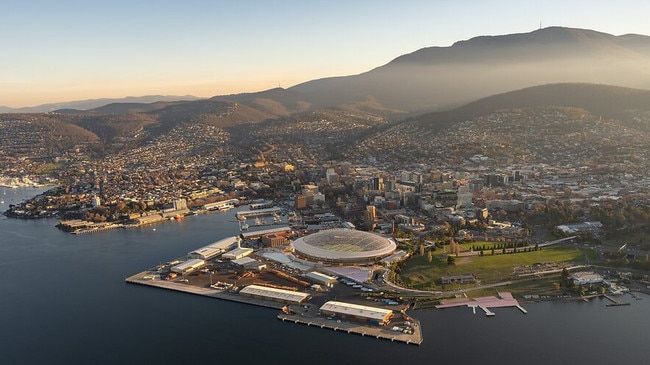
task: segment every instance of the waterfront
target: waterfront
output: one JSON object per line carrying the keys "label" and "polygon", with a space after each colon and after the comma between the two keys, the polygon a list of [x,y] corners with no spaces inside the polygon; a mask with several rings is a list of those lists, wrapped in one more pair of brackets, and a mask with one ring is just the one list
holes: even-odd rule
{"label": "waterfront", "polygon": [[[123,281],[126,277],[223,237],[236,234],[235,210],[190,217],[181,221],[168,221],[158,225],[129,230],[113,230],[90,235],[69,235],[55,228],[55,220],[19,220],[0,217],[0,329],[2,336],[0,351],[7,364],[155,363],[162,364],[184,362],[250,363],[260,361],[291,364],[304,363],[387,363],[403,361],[453,361],[461,363],[483,362],[546,364],[550,362],[603,364],[616,362],[640,364],[650,357],[645,336],[650,319],[650,296],[641,296],[643,300],[622,297],[630,306],[608,308],[604,299],[573,303],[550,302],[525,304],[527,315],[511,308],[493,309],[497,316],[489,318],[465,308],[413,311],[412,315],[420,320],[425,341],[422,346],[397,345],[386,341],[284,322],[276,318],[277,310],[264,308],[152,288],[129,285]],[[24,194],[34,190],[12,189]]]}

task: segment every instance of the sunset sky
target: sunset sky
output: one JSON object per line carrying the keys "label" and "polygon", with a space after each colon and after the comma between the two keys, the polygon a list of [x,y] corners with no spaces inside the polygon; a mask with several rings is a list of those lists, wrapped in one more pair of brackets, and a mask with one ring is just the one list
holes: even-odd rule
{"label": "sunset sky", "polygon": [[458,1],[308,0],[293,1],[139,0],[5,0],[0,3],[0,50],[0,105],[14,107],[31,106],[51,102],[159,94],[209,96],[264,90],[278,86],[287,87],[313,79],[362,73],[387,63],[398,56],[424,47],[446,46],[475,36],[530,32],[542,26],[561,26],[592,29],[616,35],[631,33],[650,35],[650,1]]}

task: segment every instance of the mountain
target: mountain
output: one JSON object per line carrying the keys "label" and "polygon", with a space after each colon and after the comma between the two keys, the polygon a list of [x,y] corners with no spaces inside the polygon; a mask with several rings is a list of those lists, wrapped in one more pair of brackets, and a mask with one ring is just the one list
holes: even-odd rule
{"label": "mountain", "polygon": [[96,108],[113,103],[144,103],[148,104],[158,102],[188,101],[201,99],[192,95],[179,96],[149,95],[136,97],[130,96],[123,98],[112,98],[90,99],[86,100],[65,102],[44,104],[32,107],[12,108],[4,106],[0,106],[0,113],[35,113],[59,111],[64,110],[68,112],[79,111],[83,111]]}
{"label": "mountain", "polygon": [[[457,42],[447,47],[428,47],[398,57],[384,65],[360,74],[311,80],[286,89],[278,88],[252,93],[215,96],[212,101],[236,103],[262,115],[286,117],[294,113],[308,112],[326,108],[335,108],[380,115],[395,120],[431,111],[447,110],[487,96],[537,85],[560,83],[585,83],[614,85],[633,88],[650,88],[650,36],[631,34],[617,36],[591,30],[560,27],[549,27],[525,33],[491,36],[480,36]],[[103,110],[94,110],[95,114],[149,113],[169,107],[163,102],[196,101],[192,96],[150,96],[137,98],[102,99],[42,105],[37,107],[11,110],[17,112],[60,110],[66,113],[75,113],[69,109],[88,110],[106,106]]]}
{"label": "mountain", "polygon": [[567,82],[605,84],[636,88],[650,88],[650,36],[632,34],[617,36],[591,30],[556,27],[550,27],[526,33],[492,36],[481,36],[458,42],[448,47],[429,47],[398,57],[387,64],[358,75],[313,80],[285,89],[220,97],[215,98],[243,103],[249,106],[261,99],[285,108],[288,112],[297,111],[297,106],[311,110],[345,105],[384,115],[394,119],[427,111],[450,109],[486,96],[536,85]]}

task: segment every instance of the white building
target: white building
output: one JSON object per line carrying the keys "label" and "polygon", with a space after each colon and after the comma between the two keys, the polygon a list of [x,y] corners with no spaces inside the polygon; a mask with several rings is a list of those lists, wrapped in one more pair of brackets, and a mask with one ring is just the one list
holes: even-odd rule
{"label": "white building", "polygon": [[191,259],[187,261],[186,261],[171,268],[171,271],[180,274],[184,274],[192,271],[206,264],[204,260],[196,259]]}
{"label": "white building", "polygon": [[257,285],[249,285],[242,289],[238,294],[245,296],[260,299],[290,304],[301,304],[309,298],[309,294],[300,292],[296,292],[288,290],[274,288]]}
{"label": "white building", "polygon": [[597,273],[591,272],[578,272],[571,275],[570,277],[573,281],[575,285],[580,285],[597,284],[603,282],[603,277]]}
{"label": "white building", "polygon": [[195,250],[189,253],[188,256],[189,258],[196,259],[208,260],[217,256],[222,253],[227,251],[236,246],[238,242],[238,237],[232,236],[210,244],[201,248]]}
{"label": "white building", "polygon": [[251,248],[248,248],[238,247],[226,253],[224,253],[222,257],[226,259],[235,260],[240,259],[249,255],[255,251]]}

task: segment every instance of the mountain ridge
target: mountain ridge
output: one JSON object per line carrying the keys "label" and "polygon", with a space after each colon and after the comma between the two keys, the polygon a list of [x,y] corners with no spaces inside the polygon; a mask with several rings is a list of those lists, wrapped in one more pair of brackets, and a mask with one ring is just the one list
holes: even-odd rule
{"label": "mountain ridge", "polygon": [[203,98],[190,95],[179,96],[169,95],[145,95],[143,96],[128,96],[121,98],[103,98],[79,100],[62,102],[55,102],[26,107],[20,107],[16,108],[4,106],[0,106],[0,113],[31,113],[54,112],[65,110],[69,112],[81,112],[105,106],[114,103],[140,103],[147,104],[157,102],[188,101],[199,100]]}
{"label": "mountain ridge", "polygon": [[[616,36],[594,30],[562,27],[548,27],[525,33],[475,37],[457,42],[447,47],[425,47],[408,54],[398,56],[386,64],[356,75],[328,77],[308,81],[286,88],[274,88],[257,92],[213,96],[210,100],[238,103],[258,112],[260,116],[279,117],[326,108],[343,108],[377,114],[393,120],[433,111],[448,110],[488,96],[537,85],[560,83],[580,83],[603,84],[635,88],[650,88],[650,36],[635,34]],[[98,114],[112,113],[152,112],[166,107],[162,104],[154,105],[115,105],[85,112]],[[194,100],[181,102],[191,109]],[[64,113],[76,113],[65,108]],[[131,102],[120,99],[120,103]]]}

